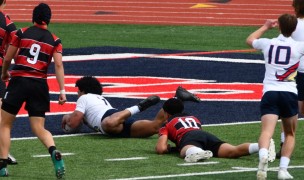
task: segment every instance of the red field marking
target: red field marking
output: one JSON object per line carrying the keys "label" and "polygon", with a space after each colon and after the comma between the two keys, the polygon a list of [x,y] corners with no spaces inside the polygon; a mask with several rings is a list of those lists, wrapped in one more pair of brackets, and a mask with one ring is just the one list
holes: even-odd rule
{"label": "red field marking", "polygon": [[[293,13],[290,0],[283,0],[279,1],[275,0],[232,0],[227,3],[213,3],[209,0],[171,0],[167,1],[159,0],[111,0],[103,1],[97,0],[93,1],[81,0],[67,0],[63,1],[59,0],[50,0],[46,2],[51,6],[53,13],[52,22],[77,23],[89,23],[112,24],[150,24],[173,25],[217,25],[215,26],[225,25],[250,26],[263,24],[266,19],[272,19],[276,18],[283,13]],[[37,1],[31,0],[26,1],[10,0],[7,4],[5,11],[15,22],[31,22],[31,16],[33,7],[37,5]],[[191,8],[198,4],[203,4],[215,6],[208,8]]]}

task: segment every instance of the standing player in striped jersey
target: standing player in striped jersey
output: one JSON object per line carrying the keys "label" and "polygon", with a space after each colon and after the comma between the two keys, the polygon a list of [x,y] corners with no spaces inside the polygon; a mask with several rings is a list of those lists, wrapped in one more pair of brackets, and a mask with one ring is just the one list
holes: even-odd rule
{"label": "standing player in striped jersey", "polygon": [[[6,0],[0,0],[0,71],[2,71],[2,64],[5,53],[8,47],[10,40],[11,42],[12,37],[16,31],[16,27],[14,23],[10,18],[10,17],[3,12],[4,9],[6,5]],[[1,81],[0,82],[0,105],[1,107],[2,99],[2,98],[4,94],[6,86],[5,82]],[[11,164],[17,164],[17,162],[15,158],[13,156],[9,155],[8,159],[9,159],[8,163]],[[1,116],[0,119],[1,121]]]}
{"label": "standing player in striped jersey", "polygon": [[[249,35],[246,41],[248,45],[263,52],[265,61],[265,67],[266,71],[263,83],[263,94],[260,107],[261,111],[261,131],[259,141],[259,162],[257,174],[257,179],[266,179],[268,166],[267,156],[269,143],[274,133],[278,118],[281,117],[285,136],[285,141],[282,150],[278,174],[278,179],[294,179],[287,170],[295,144],[295,134],[297,125],[298,113],[298,101],[296,84],[294,78],[300,62],[300,58],[304,55],[304,42],[297,42],[290,37],[296,28],[297,24],[297,18],[293,15],[287,14],[283,14],[276,20],[267,20],[264,25],[254,32]],[[266,31],[277,26],[278,24],[281,34],[276,38],[271,39],[265,38],[260,38]]]}
{"label": "standing player in striped jersey", "polygon": [[[235,146],[225,142],[221,140],[216,136],[201,129],[201,124],[200,120],[193,116],[183,112],[184,108],[184,104],[181,100],[174,98],[170,98],[163,104],[163,108],[159,112],[157,117],[163,117],[165,123],[159,131],[159,136],[157,144],[155,149],[158,154],[163,154],[171,152],[172,148],[169,146],[168,141],[169,140],[175,143],[177,149],[180,153],[180,157],[184,158],[185,162],[195,162],[213,157],[224,158],[237,158],[243,156],[249,155],[258,152],[259,148],[257,143],[245,143]],[[273,142],[270,146],[274,146]],[[271,148],[274,150],[274,147]],[[162,112],[162,116],[160,115]]]}
{"label": "standing player in striped jersey", "polygon": [[[47,82],[47,74],[48,68],[53,58],[54,58],[56,78],[60,88],[59,102],[62,106],[66,101],[66,97],[64,89],[64,69],[62,61],[62,45],[60,39],[50,32],[47,28],[51,18],[51,8],[46,4],[42,3],[34,8],[32,19],[34,26],[19,29],[13,38],[4,59],[1,79],[4,81],[9,81],[3,100],[1,111],[2,120],[0,126],[0,176],[8,176],[7,167],[7,162],[10,145],[10,134],[13,123],[23,103],[25,103],[25,107],[28,112],[31,128],[33,132],[48,150],[54,165],[57,178],[63,177],[65,170],[64,163],[60,152],[56,148],[52,134],[44,128],[45,122],[45,112],[50,111],[50,103],[49,90]],[[8,69],[11,63],[12,57],[16,57],[15,64],[9,74]],[[14,55],[18,52],[17,56]]]}

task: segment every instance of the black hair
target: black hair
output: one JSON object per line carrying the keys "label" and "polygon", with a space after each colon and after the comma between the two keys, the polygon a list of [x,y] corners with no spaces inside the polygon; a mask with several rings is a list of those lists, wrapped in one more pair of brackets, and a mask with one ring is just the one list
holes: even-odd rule
{"label": "black hair", "polygon": [[75,87],[78,87],[80,91],[85,93],[86,94],[90,93],[100,95],[103,93],[102,85],[101,84],[95,77],[89,76],[84,76],[76,81]]}
{"label": "black hair", "polygon": [[39,5],[34,8],[32,17],[32,21],[33,23],[36,22],[38,24],[43,25],[47,24],[48,25],[51,19],[51,15],[52,15],[50,7],[46,4],[44,3],[40,3]]}
{"label": "black hair", "polygon": [[172,98],[168,99],[168,100],[164,102],[163,107],[164,111],[171,115],[176,115],[174,114],[182,113],[184,109],[184,105],[182,101],[176,98]]}

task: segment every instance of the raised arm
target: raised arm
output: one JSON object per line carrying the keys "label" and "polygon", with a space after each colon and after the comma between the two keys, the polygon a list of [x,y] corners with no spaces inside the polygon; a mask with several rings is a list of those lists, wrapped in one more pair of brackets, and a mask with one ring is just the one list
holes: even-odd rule
{"label": "raised arm", "polygon": [[248,45],[252,47],[252,44],[254,40],[259,38],[268,30],[273,28],[277,26],[277,20],[266,20],[265,24],[259,28],[259,29],[252,33],[247,37],[246,42]]}

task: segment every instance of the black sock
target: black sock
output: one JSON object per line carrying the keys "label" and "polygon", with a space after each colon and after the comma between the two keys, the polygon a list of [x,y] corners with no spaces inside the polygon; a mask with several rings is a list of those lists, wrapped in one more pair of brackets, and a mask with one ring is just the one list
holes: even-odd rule
{"label": "black sock", "polygon": [[52,152],[57,149],[56,148],[55,146],[50,146],[48,150],[51,156],[52,154]]}
{"label": "black sock", "polygon": [[8,159],[0,159],[0,169],[5,168],[7,167]]}

